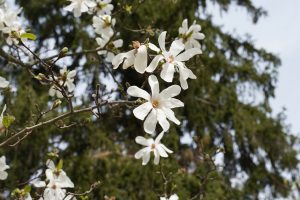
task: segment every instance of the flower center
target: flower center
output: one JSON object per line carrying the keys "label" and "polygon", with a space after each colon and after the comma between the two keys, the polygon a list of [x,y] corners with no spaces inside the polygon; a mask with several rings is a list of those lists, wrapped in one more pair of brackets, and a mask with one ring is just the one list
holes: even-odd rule
{"label": "flower center", "polygon": [[139,41],[132,41],[132,45],[134,49],[138,49],[141,45]]}
{"label": "flower center", "polygon": [[151,146],[151,148],[152,150],[156,148],[156,146],[154,142]]}
{"label": "flower center", "polygon": [[159,106],[159,101],[158,100],[154,100],[152,101],[152,105],[154,108],[158,108]]}
{"label": "flower center", "polygon": [[174,56],[170,55],[172,56],[170,56],[165,60],[169,63],[173,63],[174,61]]}
{"label": "flower center", "polygon": [[56,185],[54,183],[51,188],[55,190],[56,189]]}

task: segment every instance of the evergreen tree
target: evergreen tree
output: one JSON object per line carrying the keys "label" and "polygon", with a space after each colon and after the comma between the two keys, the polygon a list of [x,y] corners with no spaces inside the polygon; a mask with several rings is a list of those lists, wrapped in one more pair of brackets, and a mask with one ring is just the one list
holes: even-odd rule
{"label": "evergreen tree", "polygon": [[[198,79],[189,81],[189,89],[180,93],[180,99],[185,103],[185,107],[176,109],[176,114],[182,123],[180,126],[172,124],[169,132],[165,134],[164,143],[175,152],[169,159],[162,159],[158,167],[151,162],[144,167],[139,160],[134,159],[134,153],[141,147],[134,142],[134,138],[139,135],[145,135],[142,121],[138,120],[130,113],[135,106],[115,106],[102,110],[100,118],[92,117],[90,112],[68,117],[53,124],[36,129],[25,139],[13,147],[8,145],[1,148],[1,153],[6,155],[11,167],[8,181],[0,182],[2,191],[12,190],[28,180],[39,169],[43,168],[49,152],[56,148],[60,149],[59,155],[64,161],[64,169],[75,184],[77,192],[85,192],[98,179],[102,183],[89,194],[89,199],[104,199],[104,195],[121,200],[156,200],[166,192],[170,195],[176,193],[182,199],[257,199],[260,192],[267,188],[271,191],[270,199],[277,197],[287,197],[291,192],[293,181],[285,178],[283,173],[290,173],[296,180],[297,153],[294,147],[298,139],[293,137],[285,125],[283,112],[276,117],[271,115],[272,109],[269,104],[274,95],[280,58],[265,50],[256,48],[250,39],[228,34],[212,22],[212,17],[206,12],[207,0],[117,0],[113,2],[115,8],[113,16],[117,22],[115,28],[124,42],[122,52],[129,50],[132,42],[149,40],[157,45],[157,38],[162,30],[168,31],[167,41],[172,41],[178,34],[178,28],[186,17],[191,24],[195,20],[201,25],[205,38],[202,42],[203,54],[189,60],[189,66],[196,75]],[[23,8],[24,17],[28,20],[28,26],[37,37],[31,48],[37,55],[47,56],[50,50],[60,50],[66,47],[72,52],[97,48],[98,44],[93,38],[91,17],[85,13],[79,19],[62,9],[69,3],[63,0],[16,0],[16,4]],[[49,85],[42,85],[22,66],[0,54],[1,74],[6,76],[17,88],[13,91],[4,91],[4,102],[8,107],[8,113],[14,116],[15,120],[8,133],[17,132],[20,128],[34,124],[38,118],[39,110],[46,111],[55,99],[48,96]],[[94,52],[67,57],[68,68],[78,70],[76,85],[86,83],[88,86],[81,97],[76,97],[75,108],[88,106],[94,101],[92,96],[99,85],[101,94],[108,92],[112,73],[120,82],[116,97],[125,99],[124,91],[131,85],[143,86],[148,74],[138,74],[134,69],[113,71],[105,66],[104,57]],[[266,14],[265,10],[254,6],[251,0],[212,0],[226,13],[231,6],[243,7],[253,17],[253,24]],[[240,188],[233,187],[230,180],[243,174],[247,177]],[[17,48],[7,46],[3,37],[0,48],[17,57]],[[55,117],[68,108],[67,102],[62,102],[59,108],[48,117]],[[39,61],[33,67],[35,75],[46,72]],[[186,134],[190,135],[194,140],[188,144],[183,144],[179,139]],[[215,165],[213,159],[220,154],[223,160],[222,166]],[[161,81],[161,87],[165,89],[169,85]],[[252,101],[253,96],[259,97],[260,101]],[[3,134],[0,141],[4,141],[7,135]],[[59,72],[58,64],[52,69]],[[64,125],[71,126],[66,128],[57,128]]]}

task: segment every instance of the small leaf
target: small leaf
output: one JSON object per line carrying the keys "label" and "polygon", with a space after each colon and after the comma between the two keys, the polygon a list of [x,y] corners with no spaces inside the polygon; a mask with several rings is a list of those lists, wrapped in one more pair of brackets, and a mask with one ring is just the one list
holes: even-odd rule
{"label": "small leaf", "polygon": [[24,38],[32,40],[36,40],[36,35],[35,35],[31,33],[23,33],[22,35],[21,33],[21,38]]}
{"label": "small leaf", "polygon": [[24,192],[27,194],[31,192],[31,186],[30,185],[26,185],[24,188]]}
{"label": "small leaf", "polygon": [[61,170],[63,167],[63,160],[61,159],[57,165],[56,169],[57,167],[57,170]]}
{"label": "small leaf", "polygon": [[15,118],[16,117],[10,116],[4,116],[2,120],[3,125],[6,129],[7,128],[14,122]]}

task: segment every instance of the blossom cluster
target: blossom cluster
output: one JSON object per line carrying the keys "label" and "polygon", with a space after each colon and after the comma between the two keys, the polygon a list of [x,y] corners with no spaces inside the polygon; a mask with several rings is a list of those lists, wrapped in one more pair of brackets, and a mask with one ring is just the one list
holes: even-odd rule
{"label": "blossom cluster", "polygon": [[[108,52],[106,47],[111,46],[116,49],[122,46],[123,42],[121,39],[112,41],[116,34],[114,28],[116,20],[110,16],[114,8],[110,0],[68,0],[72,2],[65,9],[74,13],[74,17],[79,17],[83,13],[93,14],[93,25],[95,32],[100,36],[95,39],[102,50],[98,53],[106,55],[106,61],[112,63],[113,69],[117,69],[121,64],[123,69],[134,68],[139,74],[149,73],[148,82],[151,89],[151,94],[141,88],[134,86],[130,86],[127,90],[127,94],[131,96],[143,99],[143,103],[133,110],[134,117],[144,121],[143,127],[145,132],[151,135],[155,133],[157,124],[161,125],[162,131],[155,140],[151,138],[147,139],[141,136],[136,137],[136,143],[146,146],[135,154],[135,158],[143,160],[142,164],[145,165],[150,161],[150,153],[154,152],[154,163],[158,165],[160,157],[168,157],[168,154],[173,152],[159,142],[165,133],[170,129],[170,121],[180,126],[180,122],[176,117],[172,109],[179,107],[183,107],[184,103],[178,99],[174,98],[180,94],[182,88],[184,90],[188,89],[188,79],[195,79],[197,78],[193,71],[187,67],[186,62],[193,57],[202,53],[201,46],[199,41],[204,39],[205,35],[201,32],[201,26],[194,22],[189,28],[187,18],[183,21],[181,26],[178,31],[178,36],[171,44],[169,48],[166,48],[166,41],[167,31],[161,32],[158,38],[158,46],[148,41],[144,42],[137,41],[133,41],[131,50],[114,55],[113,51]],[[172,85],[160,92],[159,81],[156,75],[158,72],[162,80],[171,84],[174,80],[175,73],[179,73],[179,81],[180,85]]]}
{"label": "blossom cluster", "polygon": [[[140,136],[136,137],[136,142],[142,145],[147,146],[135,154],[136,159],[142,158],[142,164],[146,165],[150,158],[150,153],[154,152],[154,164],[159,164],[159,157],[168,157],[168,154],[173,152],[160,143],[164,132],[168,131],[170,127],[170,121],[180,126],[180,121],[175,117],[175,113],[171,110],[174,108],[183,107],[185,103],[173,97],[179,96],[181,89],[185,90],[188,89],[188,79],[196,79],[196,75],[186,65],[186,61],[197,55],[202,53],[201,47],[199,40],[204,39],[204,35],[200,31],[202,27],[194,22],[192,26],[188,28],[188,22],[186,18],[179,29],[179,36],[171,44],[168,50],[166,48],[166,38],[167,32],[163,32],[159,35],[158,40],[159,47],[149,42],[144,44],[138,41],[133,41],[133,49],[127,52],[121,53],[115,56],[112,62],[114,69],[118,68],[121,64],[124,70],[132,66],[139,74],[148,73],[152,74],[148,78],[148,82],[151,90],[151,94],[144,90],[136,86],[130,86],[127,90],[128,95],[135,97],[142,98],[145,102],[133,110],[134,117],[144,121],[143,127],[145,132],[152,135],[155,133],[157,123],[161,126],[163,132],[159,134],[155,140],[151,139],[147,139]],[[180,85],[172,85],[160,92],[159,82],[154,73],[159,73],[162,80],[168,83],[173,83],[175,73],[179,73],[179,81]],[[155,56],[148,54],[148,51],[153,51]],[[148,64],[148,58],[152,56],[152,60]]]}
{"label": "blossom cluster", "polygon": [[[6,42],[10,45],[19,43],[19,39],[23,37],[20,36],[25,33],[25,31],[23,27],[21,25],[21,21],[19,15],[21,13],[22,9],[14,10],[8,6],[6,2],[4,2],[4,3],[0,5],[0,30],[3,34],[7,35],[6,40]],[[22,39],[25,40],[25,38]]]}

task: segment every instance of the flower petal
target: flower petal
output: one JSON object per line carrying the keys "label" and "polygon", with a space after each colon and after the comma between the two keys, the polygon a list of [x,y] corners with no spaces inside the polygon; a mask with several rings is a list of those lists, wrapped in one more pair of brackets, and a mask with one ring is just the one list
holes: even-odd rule
{"label": "flower petal", "polygon": [[168,131],[170,127],[170,123],[168,121],[164,112],[160,109],[156,109],[157,111],[157,119],[160,125],[163,129],[164,132]]}
{"label": "flower petal", "polygon": [[160,74],[161,78],[165,81],[168,82],[172,82],[174,75],[175,69],[174,65],[169,63],[164,63],[166,64],[163,64],[161,73]]}
{"label": "flower petal", "polygon": [[153,99],[157,98],[159,94],[159,83],[157,77],[154,75],[150,75],[148,79],[149,84],[151,88],[152,98]]}
{"label": "flower petal", "polygon": [[160,49],[155,45],[151,43],[148,43],[149,47],[149,49],[150,49],[158,53],[160,52]]}
{"label": "flower petal", "polygon": [[138,144],[145,146],[149,146],[149,140],[148,140],[145,138],[141,136],[137,136],[135,139],[135,142]]}
{"label": "flower petal", "polygon": [[163,32],[159,35],[158,41],[160,48],[163,52],[166,52],[165,46],[165,42],[166,34],[168,32],[165,31]]}
{"label": "flower petal", "polygon": [[167,118],[171,121],[178,125],[180,125],[180,121],[176,118],[174,113],[171,109],[165,108],[163,110]]}
{"label": "flower petal", "polygon": [[164,158],[168,157],[168,155],[164,149],[161,145],[162,144],[160,144],[156,146],[156,148],[158,152],[161,157],[166,157]]}
{"label": "flower petal", "polygon": [[176,85],[171,85],[173,86],[170,86],[162,91],[160,94],[160,98],[163,99],[167,99],[173,97],[174,97],[180,94],[181,90],[180,86]]}
{"label": "flower petal", "polygon": [[179,55],[175,58],[177,60],[175,61],[180,61],[180,62],[189,60],[189,59],[198,54],[201,54],[202,53],[201,49],[197,48],[193,48],[189,49],[185,51]]}
{"label": "flower petal", "polygon": [[142,165],[145,165],[149,162],[150,158],[150,153],[151,152],[148,151],[144,152],[143,156],[142,160],[143,158]]}
{"label": "flower petal", "polygon": [[154,164],[157,165],[158,165],[160,160],[160,156],[157,150],[155,148],[154,153]]}
{"label": "flower petal", "polygon": [[154,57],[154,58],[146,69],[146,72],[152,73],[157,67],[160,61],[164,59],[165,58],[161,55],[158,55]]}
{"label": "flower petal", "polygon": [[144,123],[144,129],[146,133],[153,134],[155,130],[157,122],[157,113],[155,109],[152,109],[152,110],[146,119]]}
{"label": "flower petal", "polygon": [[149,101],[150,99],[150,94],[144,90],[139,88],[136,86],[131,86],[127,89],[127,93],[131,96],[135,97],[139,97]]}
{"label": "flower petal", "polygon": [[161,139],[162,139],[164,135],[164,131],[163,131],[156,137],[155,142],[155,144],[159,144]]}
{"label": "flower petal", "polygon": [[134,62],[134,68],[135,68],[137,72],[142,73],[144,73],[147,66],[147,47],[144,45],[142,45],[138,48]]}
{"label": "flower petal", "polygon": [[183,43],[179,40],[176,40],[172,42],[170,49],[170,53],[175,57],[181,52],[183,51],[185,47]]}
{"label": "flower petal", "polygon": [[151,103],[149,102],[147,102],[139,106],[133,110],[133,113],[135,117],[141,120],[144,120],[145,118],[153,107]]}

